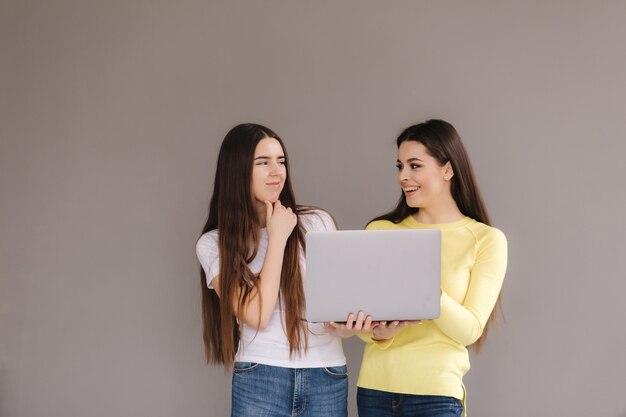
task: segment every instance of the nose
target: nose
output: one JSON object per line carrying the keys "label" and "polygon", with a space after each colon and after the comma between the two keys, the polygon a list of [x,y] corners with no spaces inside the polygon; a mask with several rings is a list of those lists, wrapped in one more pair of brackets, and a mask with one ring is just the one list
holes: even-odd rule
{"label": "nose", "polygon": [[399,183],[402,183],[408,181],[408,173],[406,169],[406,168],[403,167],[398,173],[397,179]]}
{"label": "nose", "polygon": [[274,162],[270,163],[270,175],[272,176],[276,176],[280,174],[280,164],[277,162]]}

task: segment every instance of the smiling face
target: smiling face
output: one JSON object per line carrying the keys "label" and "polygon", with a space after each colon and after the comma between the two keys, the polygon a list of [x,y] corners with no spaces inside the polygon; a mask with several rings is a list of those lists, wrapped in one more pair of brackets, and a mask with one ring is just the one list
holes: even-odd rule
{"label": "smiling face", "polygon": [[266,199],[272,203],[277,201],[283,189],[287,175],[285,154],[279,141],[273,138],[266,137],[259,142],[255,149],[253,161],[251,184],[251,193],[256,205],[264,212]]}
{"label": "smiling face", "polygon": [[448,162],[442,166],[434,157],[430,155],[427,149],[422,143],[412,140],[406,140],[399,145],[398,152],[398,159],[397,163],[398,173],[397,180],[403,191],[408,207],[423,208],[435,207],[443,201],[447,201],[451,198],[450,181],[453,175],[451,164]]}

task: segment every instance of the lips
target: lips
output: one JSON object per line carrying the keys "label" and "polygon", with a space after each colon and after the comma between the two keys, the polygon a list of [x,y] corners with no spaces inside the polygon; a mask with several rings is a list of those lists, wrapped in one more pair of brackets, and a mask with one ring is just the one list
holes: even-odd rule
{"label": "lips", "polygon": [[267,186],[274,188],[280,188],[281,183],[279,182],[273,182],[271,183],[266,183]]}
{"label": "lips", "polygon": [[416,186],[412,186],[410,187],[403,187],[403,191],[408,194],[419,190],[421,187]]}

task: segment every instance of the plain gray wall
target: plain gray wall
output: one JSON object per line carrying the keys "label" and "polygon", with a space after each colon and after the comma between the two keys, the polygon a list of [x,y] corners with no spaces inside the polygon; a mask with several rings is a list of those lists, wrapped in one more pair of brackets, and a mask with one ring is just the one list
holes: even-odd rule
{"label": "plain gray wall", "polygon": [[[624,161],[626,122],[626,3],[573,1],[490,2],[364,1],[49,1],[3,0],[0,5],[0,416],[5,417],[82,416],[227,416],[231,381],[223,369],[204,365],[201,331],[199,276],[193,248],[205,219],[219,143],[229,128],[246,120],[267,124],[283,137],[290,153],[298,201],[323,206],[335,215],[342,229],[361,228],[372,217],[390,208],[400,194],[395,179],[393,140],[402,127],[436,116],[453,122],[464,139],[494,221],[509,237],[510,262],[503,292],[505,321],[496,328],[467,378],[469,415],[489,417],[566,416],[626,417],[625,298],[626,289]],[[354,385],[361,353],[361,342],[349,339],[345,344]],[[350,412],[356,416],[352,386]]]}

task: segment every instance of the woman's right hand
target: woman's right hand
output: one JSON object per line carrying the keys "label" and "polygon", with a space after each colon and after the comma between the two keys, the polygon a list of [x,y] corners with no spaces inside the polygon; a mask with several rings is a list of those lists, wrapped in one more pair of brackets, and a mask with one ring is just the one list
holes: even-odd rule
{"label": "woman's right hand", "polygon": [[281,239],[284,243],[288,239],[297,223],[297,217],[291,208],[286,207],[281,204],[280,200],[277,200],[272,206],[272,203],[266,200],[265,202],[266,208],[266,227],[268,235],[268,238],[275,239]]}

